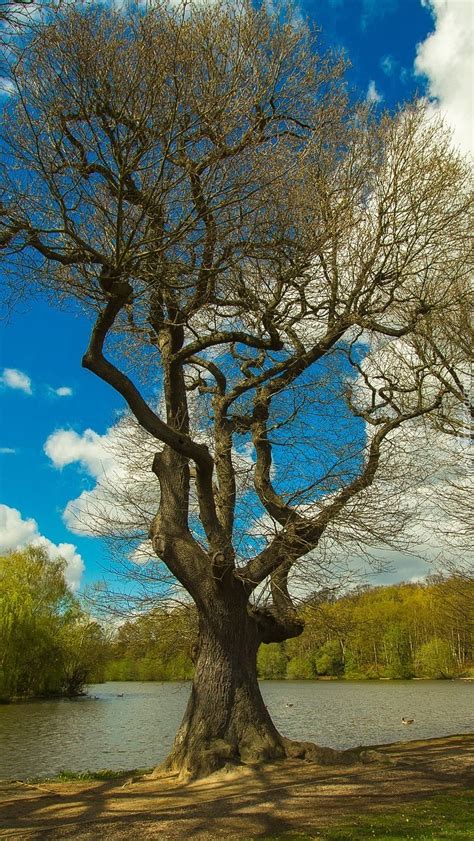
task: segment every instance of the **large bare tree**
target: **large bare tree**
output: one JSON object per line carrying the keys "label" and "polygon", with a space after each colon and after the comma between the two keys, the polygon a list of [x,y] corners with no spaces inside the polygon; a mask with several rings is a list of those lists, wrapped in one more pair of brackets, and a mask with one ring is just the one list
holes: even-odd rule
{"label": "large bare tree", "polygon": [[[467,166],[451,149],[448,135],[438,122],[427,120],[421,103],[377,120],[365,107],[352,104],[343,85],[344,64],[338,56],[319,54],[315,35],[304,25],[294,26],[282,8],[274,16],[248,2],[174,7],[159,2],[124,13],[91,4],[64,11],[38,32],[13,68],[16,91],[9,102],[3,132],[5,159],[0,239],[14,287],[35,282],[52,291],[56,299],[74,298],[86,306],[94,319],[83,365],[121,394],[140,426],[155,440],[156,513],[149,525],[153,551],[193,598],[200,619],[194,681],[186,713],[165,768],[195,775],[208,773],[229,762],[258,761],[308,753],[308,745],[291,743],[278,733],[261,698],[256,675],[257,646],[300,634],[303,626],[291,597],[291,573],[297,563],[315,564],[324,533],[353,514],[354,530],[374,534],[372,490],[401,428],[440,414],[458,375],[450,360],[419,351],[430,318],[442,311],[457,319],[470,266],[468,235],[472,204]],[[244,502],[266,528],[245,542]],[[238,480],[237,454],[248,446],[250,486]],[[261,607],[253,595],[267,585],[271,600]],[[322,450],[329,426],[335,435],[330,450]]]}

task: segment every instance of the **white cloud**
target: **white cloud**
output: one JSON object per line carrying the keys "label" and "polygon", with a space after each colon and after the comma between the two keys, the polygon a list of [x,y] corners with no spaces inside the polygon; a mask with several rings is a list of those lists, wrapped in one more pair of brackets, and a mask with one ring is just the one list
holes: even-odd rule
{"label": "white cloud", "polygon": [[7,387],[14,389],[21,390],[27,394],[32,394],[31,379],[23,372],[17,369],[9,368],[5,368],[1,377],[0,378],[0,382],[4,384]]}
{"label": "white cloud", "polygon": [[380,63],[381,68],[385,75],[392,76],[395,72],[397,67],[397,63],[395,59],[391,55],[387,55],[383,57]]}
{"label": "white cloud", "polygon": [[4,504],[0,504],[0,552],[5,552],[19,550],[29,545],[44,547],[51,559],[62,558],[66,561],[65,576],[66,582],[71,590],[75,591],[79,588],[82,574],[85,568],[82,557],[77,551],[77,547],[69,543],[63,543],[55,544],[46,537],[40,534],[36,521],[32,518],[24,519],[19,511]]}
{"label": "white cloud", "polygon": [[101,436],[91,429],[86,429],[82,435],[72,430],[60,429],[49,436],[43,448],[56,468],[61,468],[79,461],[82,468],[96,479],[100,477],[114,467],[114,459],[107,445],[107,435]]}
{"label": "white cloud", "polygon": [[11,96],[15,92],[16,88],[12,80],[7,77],[0,77],[0,97]]}
{"label": "white cloud", "polygon": [[421,0],[422,4],[430,8],[435,19],[435,29],[424,42],[418,46],[415,68],[416,73],[428,77],[428,93],[432,100],[431,109],[441,113],[452,128],[454,142],[464,154],[474,152],[473,135],[473,96],[474,62],[473,40],[474,28],[474,14],[471,0]]}
{"label": "white cloud", "polygon": [[63,428],[50,435],[43,448],[56,468],[61,469],[68,465],[77,464],[95,481],[93,489],[83,491],[77,498],[70,500],[63,513],[63,521],[73,533],[93,535],[114,535],[126,533],[146,534],[152,516],[156,513],[158,489],[158,484],[151,471],[152,460],[157,448],[157,442],[141,430],[131,418],[124,418],[102,435],[89,428],[81,434]]}
{"label": "white cloud", "polygon": [[56,468],[61,469],[69,465],[76,464],[95,481],[95,487],[90,490],[85,490],[75,499],[69,501],[63,513],[63,519],[69,530],[76,534],[88,534],[107,533],[106,523],[120,519],[119,504],[114,500],[114,490],[120,486],[121,470],[111,449],[114,427],[102,436],[91,429],[86,429],[81,435],[72,430],[58,430],[48,437],[44,449]]}
{"label": "white cloud", "polygon": [[56,395],[60,397],[63,397],[72,396],[73,392],[72,388],[64,386],[58,388],[53,390]]}
{"label": "white cloud", "polygon": [[370,104],[378,105],[383,99],[383,96],[377,91],[375,83],[372,79],[369,84],[366,96],[366,101]]}
{"label": "white cloud", "polygon": [[8,447],[0,447],[0,454],[15,454],[16,452],[16,450],[12,448]]}

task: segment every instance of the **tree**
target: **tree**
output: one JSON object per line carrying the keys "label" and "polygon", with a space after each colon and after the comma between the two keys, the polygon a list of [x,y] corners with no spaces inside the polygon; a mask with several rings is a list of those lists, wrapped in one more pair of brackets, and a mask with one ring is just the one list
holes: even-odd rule
{"label": "tree", "polygon": [[270,643],[259,648],[257,658],[257,667],[259,677],[263,679],[281,679],[286,677],[287,665],[288,659],[284,650],[284,643]]}
{"label": "tree", "polygon": [[[440,412],[448,389],[433,374],[453,375],[441,359],[422,360],[414,342],[428,316],[460,307],[457,291],[471,270],[467,238],[471,205],[467,165],[453,152],[442,124],[427,119],[422,102],[377,120],[367,107],[352,104],[345,91],[343,62],[337,55],[318,55],[315,35],[304,25],[295,27],[282,7],[273,15],[244,1],[208,6],[191,3],[178,9],[160,1],[124,14],[99,6],[67,10],[36,34],[15,67],[16,96],[9,105],[3,135],[8,164],[3,192],[1,242],[10,259],[13,287],[34,281],[87,307],[94,321],[82,365],[121,393],[135,419],[157,445],[152,467],[159,487],[159,506],[148,528],[153,552],[195,601],[199,624],[193,686],[187,710],[165,769],[196,775],[209,773],[229,762],[259,761],[309,753],[308,745],[290,742],[278,733],[265,707],[257,684],[256,657],[260,643],[277,643],[300,634],[304,625],[290,596],[293,577],[303,563],[305,580],[326,561],[318,553],[328,539],[338,545],[394,540],[404,519],[397,497],[411,470],[390,456],[401,432]],[[243,482],[236,465],[241,453],[251,452]],[[158,410],[150,384],[161,391]]]}
{"label": "tree", "polygon": [[452,649],[447,641],[436,637],[423,644],[416,653],[417,668],[419,673],[425,677],[450,679],[458,674],[459,672]]}
{"label": "tree", "polygon": [[60,653],[57,638],[60,627],[60,613],[67,609],[70,597],[63,576],[64,563],[59,560],[55,562],[49,560],[44,550],[40,548],[31,548],[0,558],[0,634],[1,668],[0,693],[7,698],[17,695],[39,694],[60,691],[61,679]]}
{"label": "tree", "polygon": [[51,560],[42,547],[29,547],[24,550],[11,553],[0,558],[0,697],[8,699],[17,696],[33,696],[53,694],[77,695],[103,661],[106,652],[104,632],[101,627],[82,611],[78,602],[68,590],[64,576],[65,563],[62,559]]}
{"label": "tree", "polygon": [[1,0],[0,5],[0,21],[3,26],[12,26],[16,25],[17,21],[21,21],[22,15],[29,12],[36,4],[35,0],[21,0],[17,1],[11,0]]}
{"label": "tree", "polygon": [[316,670],[318,675],[341,676],[344,671],[344,664],[340,641],[333,639],[326,641],[323,645],[317,652],[315,660]]}
{"label": "tree", "polygon": [[14,62],[15,56],[15,49],[18,45],[18,37],[32,29],[35,25],[38,17],[44,16],[58,9],[63,0],[0,0],[0,92],[10,93],[10,83],[9,78],[11,66]]}
{"label": "tree", "polygon": [[62,691],[69,696],[79,695],[83,690],[85,685],[93,680],[100,682],[102,678],[104,665],[108,654],[106,642],[106,636],[100,624],[87,615],[75,604],[63,623],[59,637],[59,642],[61,653]]}

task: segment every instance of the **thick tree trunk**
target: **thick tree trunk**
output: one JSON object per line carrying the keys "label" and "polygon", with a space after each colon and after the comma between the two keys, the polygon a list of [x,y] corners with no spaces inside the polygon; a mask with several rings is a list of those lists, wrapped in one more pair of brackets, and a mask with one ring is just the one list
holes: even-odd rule
{"label": "thick tree trunk", "polygon": [[191,694],[182,723],[177,733],[171,753],[162,765],[153,772],[152,777],[173,773],[186,780],[207,776],[224,767],[275,761],[287,758],[303,759],[325,765],[350,764],[359,761],[367,761],[375,752],[361,749],[338,751],[308,742],[290,740],[280,734],[273,723],[262,698],[258,682],[256,661],[259,644],[263,641],[269,642],[300,634],[303,626],[293,617],[280,622],[271,612],[264,613],[250,609],[243,587],[235,582],[227,588],[217,585],[198,606],[199,630],[195,661],[195,673]]}
{"label": "thick tree trunk", "polygon": [[248,609],[246,597],[240,589],[234,587],[231,592],[207,600],[206,606],[199,609],[199,632],[195,664],[195,674],[191,694],[183,721],[177,734],[171,754],[157,772],[177,772],[182,776],[193,777],[205,776],[228,764],[254,763],[282,758],[286,753],[284,740],[277,731],[263,702],[257,679],[256,656],[261,638],[257,622]]}

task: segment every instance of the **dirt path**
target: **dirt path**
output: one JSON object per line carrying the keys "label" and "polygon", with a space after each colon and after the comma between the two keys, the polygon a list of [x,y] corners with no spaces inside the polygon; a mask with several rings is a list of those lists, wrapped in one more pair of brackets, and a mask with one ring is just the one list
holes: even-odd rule
{"label": "dirt path", "polygon": [[119,839],[225,839],[243,839],[291,831],[314,832],[332,821],[362,812],[386,812],[398,804],[473,785],[474,736],[465,735],[425,741],[398,743],[378,748],[379,761],[349,767],[323,767],[296,761],[216,775],[204,781],[183,785],[170,778],[154,781],[127,781],[123,780],[45,784],[33,786],[17,783],[0,782],[0,839],[78,839],[82,841],[115,841]]}

